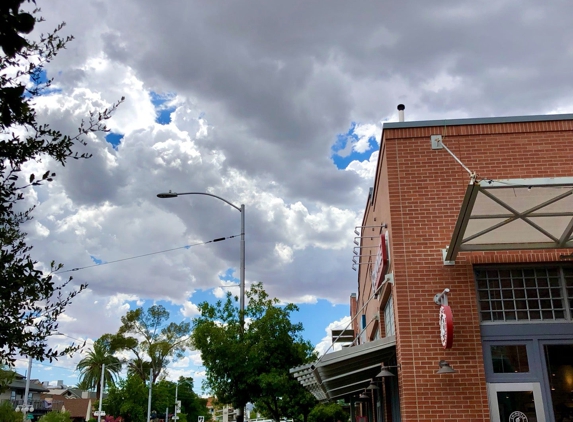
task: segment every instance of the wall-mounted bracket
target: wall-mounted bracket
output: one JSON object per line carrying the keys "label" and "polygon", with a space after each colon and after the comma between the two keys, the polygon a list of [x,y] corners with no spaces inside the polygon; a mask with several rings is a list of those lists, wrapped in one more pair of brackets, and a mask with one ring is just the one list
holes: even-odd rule
{"label": "wall-mounted bracket", "polygon": [[393,273],[389,273],[384,276],[384,279],[374,294],[375,297],[379,297],[378,296],[385,285],[388,283],[393,285],[394,284],[394,280]]}
{"label": "wall-mounted bracket", "polygon": [[[387,227],[388,227],[386,223],[383,223],[379,225],[360,226],[356,226],[354,232],[357,236],[361,236],[361,230],[365,228],[382,228],[387,229]],[[365,237],[370,237],[368,236],[362,236]],[[360,232],[359,230],[360,228]]]}
{"label": "wall-mounted bracket", "polygon": [[448,248],[446,248],[441,250],[442,252],[443,265],[447,266],[451,266],[455,265],[455,261],[450,261],[446,260],[446,256],[448,251]]}
{"label": "wall-mounted bracket", "polygon": [[436,150],[443,149],[444,145],[442,143],[442,135],[431,135],[431,146],[432,150]]}
{"label": "wall-mounted bracket", "polygon": [[434,303],[439,306],[444,305],[448,305],[448,294],[451,290],[449,288],[445,288],[443,292],[435,295],[434,298]]}

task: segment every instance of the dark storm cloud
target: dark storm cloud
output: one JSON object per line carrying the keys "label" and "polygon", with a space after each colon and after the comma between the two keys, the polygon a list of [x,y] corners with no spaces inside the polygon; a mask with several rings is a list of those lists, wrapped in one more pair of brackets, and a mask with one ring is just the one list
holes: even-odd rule
{"label": "dark storm cloud", "polygon": [[[239,220],[236,211],[216,202],[178,198],[175,202],[159,202],[154,194],[167,189],[178,191],[199,190],[215,192],[235,203],[247,204],[248,279],[268,282],[282,292],[291,287],[345,303],[355,283],[350,267],[352,227],[360,217],[371,181],[335,168],[330,157],[338,134],[346,134],[352,122],[370,124],[395,118],[397,103],[406,103],[406,120],[545,113],[572,110],[573,30],[570,25],[573,3],[563,0],[547,2],[512,0],[485,2],[445,0],[357,1],[328,0],[292,1],[101,0],[89,2],[46,0],[44,7],[48,22],[68,21],[65,31],[77,37],[49,68],[53,75],[61,76],[63,90],[86,89],[111,103],[127,91],[126,113],[114,124],[126,134],[117,152],[100,143],[118,164],[114,167],[103,149],[94,150],[95,161],[83,169],[73,167],[62,178],[61,195],[73,202],[69,209],[110,201],[111,210],[99,209],[72,217],[66,229],[45,222],[53,237],[59,229],[64,235],[58,242],[86,242],[61,248],[62,257],[89,258],[81,246],[104,260],[116,241],[124,254],[141,253],[236,233]],[[119,288],[128,293],[138,292],[137,278],[147,279],[142,293],[166,297],[188,285],[204,287],[216,282],[217,272],[237,263],[236,244],[226,243],[176,258],[149,260],[154,269],[118,270],[118,283],[110,270],[99,284],[101,292],[110,293]],[[155,114],[146,98],[150,91],[184,96],[171,126],[154,127]],[[207,135],[198,136],[200,114],[209,127]],[[161,282],[162,278],[172,280],[172,288]],[[99,214],[107,217],[92,223]]]}

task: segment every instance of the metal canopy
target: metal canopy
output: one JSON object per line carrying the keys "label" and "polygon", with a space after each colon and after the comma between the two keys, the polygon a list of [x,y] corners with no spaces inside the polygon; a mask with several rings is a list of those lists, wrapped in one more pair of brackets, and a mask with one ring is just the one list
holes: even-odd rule
{"label": "metal canopy", "polygon": [[319,361],[312,364],[297,367],[290,370],[294,377],[320,401],[340,399],[360,393],[370,384],[371,379],[376,377],[383,362],[388,362],[395,357],[395,336],[390,336],[385,338],[372,341],[356,346],[345,348],[339,351],[326,354]]}
{"label": "metal canopy", "polygon": [[554,178],[516,179],[471,181],[466,191],[450,244],[444,255],[445,263],[453,263],[459,251],[490,251],[573,248],[573,177]]}

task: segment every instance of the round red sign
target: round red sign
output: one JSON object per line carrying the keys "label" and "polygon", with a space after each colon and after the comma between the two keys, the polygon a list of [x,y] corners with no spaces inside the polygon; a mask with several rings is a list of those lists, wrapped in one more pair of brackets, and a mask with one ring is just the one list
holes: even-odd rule
{"label": "round red sign", "polygon": [[451,349],[453,342],[453,315],[451,309],[448,305],[441,305],[440,308],[439,320],[440,330],[441,343],[445,349]]}

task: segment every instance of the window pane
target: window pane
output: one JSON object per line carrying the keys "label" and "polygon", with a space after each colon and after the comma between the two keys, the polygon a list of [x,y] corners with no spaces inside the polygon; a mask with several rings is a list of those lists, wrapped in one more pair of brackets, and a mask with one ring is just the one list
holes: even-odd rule
{"label": "window pane", "polygon": [[492,361],[494,373],[518,373],[529,372],[529,367],[528,362],[526,345],[497,345],[495,346],[491,346]]}
{"label": "window pane", "polygon": [[[573,308],[573,270],[569,267],[557,267],[518,268],[500,269],[475,270],[475,274],[482,321],[529,321],[571,319],[566,310]],[[563,293],[566,291],[569,302],[569,308]],[[561,287],[564,281],[566,287],[565,291]],[[491,309],[491,313],[484,312]],[[561,277],[562,271],[565,277]]]}
{"label": "window pane", "polygon": [[388,300],[384,309],[385,334],[385,336],[391,336],[395,335],[394,317],[393,304],[393,300],[391,295]]}
{"label": "window pane", "polygon": [[533,392],[531,391],[507,391],[497,393],[499,411],[500,421],[537,421]]}

